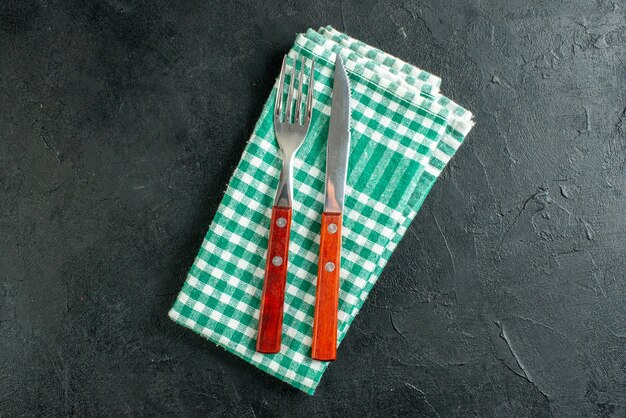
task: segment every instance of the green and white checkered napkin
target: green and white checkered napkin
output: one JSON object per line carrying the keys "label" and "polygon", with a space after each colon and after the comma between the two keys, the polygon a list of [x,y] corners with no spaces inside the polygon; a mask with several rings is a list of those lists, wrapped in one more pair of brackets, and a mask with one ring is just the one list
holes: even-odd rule
{"label": "green and white checkered napkin", "polygon": [[281,165],[272,120],[275,87],[268,99],[182,289],[169,314],[172,320],[191,329],[268,373],[310,394],[314,392],[328,364],[310,358],[321,215],[323,204],[327,130],[329,121],[335,53],[342,56],[352,87],[351,149],[344,211],[338,337],[341,341],[438,176],[473,125],[472,114],[439,93],[440,79],[381,51],[327,27],[299,35],[288,55],[288,68],[301,56],[315,61],[315,87],[313,116],[309,132],[295,159],[293,216],[285,302],[282,347],[279,354],[267,355],[256,353],[255,345],[271,212]]}

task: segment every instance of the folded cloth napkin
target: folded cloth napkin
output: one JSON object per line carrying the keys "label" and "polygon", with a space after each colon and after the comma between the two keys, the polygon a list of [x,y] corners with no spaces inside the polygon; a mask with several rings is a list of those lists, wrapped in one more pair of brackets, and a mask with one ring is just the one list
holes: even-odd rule
{"label": "folded cloth napkin", "polygon": [[342,56],[351,84],[351,147],[344,211],[338,337],[340,342],[441,171],[454,154],[473,125],[471,113],[438,93],[441,79],[333,29],[328,27],[298,35],[288,55],[287,66],[297,65],[298,58],[305,56],[307,69],[311,60],[315,60],[315,84],[313,116],[308,135],[295,159],[293,212],[281,353],[270,355],[256,353],[255,346],[271,212],[281,164],[271,116],[277,86],[272,90],[181,291],[169,313],[172,320],[196,332],[268,373],[312,395],[328,364],[310,359],[321,214],[323,206],[326,148],[335,53]]}

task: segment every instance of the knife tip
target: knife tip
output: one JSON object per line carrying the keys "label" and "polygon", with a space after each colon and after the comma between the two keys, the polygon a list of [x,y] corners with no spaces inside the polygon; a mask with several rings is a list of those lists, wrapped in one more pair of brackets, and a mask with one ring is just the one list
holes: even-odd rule
{"label": "knife tip", "polygon": [[336,54],[335,65],[343,67],[343,62],[341,56],[338,54]]}

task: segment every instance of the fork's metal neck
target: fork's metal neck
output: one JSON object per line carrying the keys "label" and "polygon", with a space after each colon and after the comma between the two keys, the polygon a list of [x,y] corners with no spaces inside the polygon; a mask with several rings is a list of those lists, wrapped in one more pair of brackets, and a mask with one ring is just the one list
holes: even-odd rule
{"label": "fork's metal neck", "polygon": [[283,163],[280,175],[278,187],[274,203],[274,206],[292,208],[293,184],[292,186],[293,170],[293,166],[295,151],[287,155],[282,150],[282,161]]}

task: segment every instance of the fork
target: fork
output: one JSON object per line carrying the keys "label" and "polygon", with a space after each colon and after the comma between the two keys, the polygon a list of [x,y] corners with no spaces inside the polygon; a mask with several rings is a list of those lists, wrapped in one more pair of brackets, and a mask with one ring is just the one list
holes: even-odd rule
{"label": "fork", "polygon": [[[289,243],[292,214],[293,178],[293,167],[295,155],[305,139],[311,121],[314,79],[314,62],[311,62],[305,109],[303,113],[303,92],[305,60],[302,56],[297,93],[295,89],[296,79],[296,60],[293,61],[284,120],[283,117],[283,97],[286,69],[286,55],[282,63],[275,103],[273,119],[275,134],[281,152],[282,166],[278,187],[272,211],[265,273],[261,303],[256,350],[261,353],[271,354],[280,352],[282,332],[284,299],[287,272]],[[295,94],[297,97],[294,109]]]}

